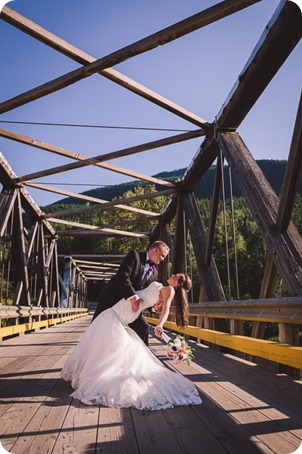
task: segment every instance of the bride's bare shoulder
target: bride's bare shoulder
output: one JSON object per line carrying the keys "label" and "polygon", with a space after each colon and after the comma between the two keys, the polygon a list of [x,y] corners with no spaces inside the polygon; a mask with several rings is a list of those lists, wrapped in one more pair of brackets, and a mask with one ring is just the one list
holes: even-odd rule
{"label": "bride's bare shoulder", "polygon": [[170,286],[163,286],[161,289],[160,293],[167,298],[171,296],[174,296],[175,292],[174,288],[173,287],[169,285]]}

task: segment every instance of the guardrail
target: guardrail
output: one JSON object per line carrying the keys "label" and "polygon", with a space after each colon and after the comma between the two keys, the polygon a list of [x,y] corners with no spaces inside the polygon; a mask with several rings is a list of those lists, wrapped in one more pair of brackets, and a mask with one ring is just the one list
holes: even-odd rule
{"label": "guardrail", "polygon": [[[17,334],[21,334],[67,321],[84,316],[89,315],[89,312],[87,308],[64,308],[32,306],[8,306],[0,305],[0,318],[1,322],[0,333],[0,340]],[[2,326],[3,323],[6,326]]]}
{"label": "guardrail", "polygon": [[[191,324],[193,317],[196,317],[195,325],[188,325],[186,329],[182,330],[178,328],[173,320],[174,314],[173,309],[169,315],[169,319],[164,326],[165,328],[203,341],[233,350],[244,353],[253,357],[258,357],[262,358],[297,369],[302,370],[302,347],[293,345],[255,338],[247,336],[222,332],[204,328],[201,327],[203,318],[213,319],[220,318],[231,320],[278,323],[279,324],[302,325],[302,296],[277,299],[265,299],[211,302],[193,304],[189,304],[189,313]],[[151,318],[146,312],[146,319],[152,325],[156,325],[158,316],[156,313]]]}
{"label": "guardrail", "polygon": [[[210,330],[189,325],[183,330],[177,327],[175,323],[169,321],[163,326],[167,329],[205,341],[214,344],[225,347],[229,349],[245,353],[254,357],[260,357],[277,363],[282,364],[298,369],[302,370],[302,347],[294,346],[271,341],[253,338],[245,336],[235,335],[212,330]],[[156,319],[154,318],[146,317],[148,322],[153,325],[156,325]]]}
{"label": "guardrail", "polygon": [[290,297],[279,299],[265,299],[247,300],[227,301],[209,302],[193,304],[189,305],[190,316],[231,319],[256,321],[278,323],[302,324],[302,296],[298,297]]}

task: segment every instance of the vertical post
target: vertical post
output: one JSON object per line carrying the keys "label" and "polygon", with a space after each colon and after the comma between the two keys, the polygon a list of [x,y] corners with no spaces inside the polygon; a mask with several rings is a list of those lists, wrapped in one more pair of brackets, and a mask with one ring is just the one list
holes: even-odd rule
{"label": "vertical post", "polygon": [[64,272],[62,289],[61,296],[61,304],[60,302],[61,307],[69,307],[70,284],[70,278],[71,268],[70,270],[71,264],[71,257],[67,256],[65,257],[64,258]]}
{"label": "vertical post", "polygon": [[[184,208],[187,214],[188,224],[193,247],[199,271],[200,276],[207,301],[224,301],[225,297],[223,287],[219,276],[214,257],[211,257],[209,266],[206,265],[205,260],[205,254],[207,242],[206,234],[194,195],[193,193],[183,195],[183,202]],[[228,332],[226,320],[222,319],[211,319],[205,318],[206,327],[210,329],[214,328],[220,331]]]}
{"label": "vertical post", "polygon": [[166,224],[161,224],[160,229],[160,239],[166,243],[169,247],[170,251],[167,258],[159,265],[159,273],[158,278],[159,282],[166,282],[166,281],[170,274],[170,266],[171,256],[173,259],[173,245],[171,237],[170,229],[169,228],[169,224],[165,223]]}
{"label": "vertical post", "polygon": [[28,306],[31,303],[30,296],[28,274],[25,246],[24,230],[23,228],[22,211],[21,198],[18,190],[14,210],[14,220],[12,228],[12,251],[14,271],[14,275],[19,291],[15,293],[14,304],[18,305],[21,302]]}
{"label": "vertical post", "polygon": [[176,216],[175,225],[174,250],[174,254],[172,266],[172,272],[175,273],[184,272],[185,258],[185,243],[187,234],[185,225],[184,220],[184,211],[181,197],[179,194],[178,199]]}
{"label": "vertical post", "polygon": [[39,232],[38,255],[38,277],[39,299],[41,302],[40,304],[44,307],[49,307],[48,284],[48,270],[46,266],[45,253],[45,245],[44,238],[43,223],[41,222],[39,226]]}

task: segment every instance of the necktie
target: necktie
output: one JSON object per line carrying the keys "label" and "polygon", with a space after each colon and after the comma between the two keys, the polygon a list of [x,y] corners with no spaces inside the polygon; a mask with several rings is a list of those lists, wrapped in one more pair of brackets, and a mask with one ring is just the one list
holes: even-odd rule
{"label": "necktie", "polygon": [[142,276],[141,285],[143,286],[145,284],[153,270],[154,263],[150,260],[147,260],[146,263],[144,272]]}

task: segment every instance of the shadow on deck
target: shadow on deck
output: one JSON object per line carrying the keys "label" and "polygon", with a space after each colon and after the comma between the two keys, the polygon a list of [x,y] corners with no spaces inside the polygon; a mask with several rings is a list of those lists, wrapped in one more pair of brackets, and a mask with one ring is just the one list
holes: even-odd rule
{"label": "shadow on deck", "polygon": [[163,454],[172,453],[204,454],[211,453],[254,454],[263,453],[289,454],[297,450],[302,441],[302,382],[231,355],[218,352],[203,345],[192,342],[195,357],[190,366],[174,366],[165,359],[164,345],[155,338],[150,338],[150,348],[166,365],[185,375],[195,383],[203,400],[203,405],[188,407],[179,407],[162,411],[146,412],[133,409],[115,409],[87,406],[69,397],[72,390],[69,384],[60,379],[60,371],[72,349],[90,322],[90,317],[85,317],[18,337],[0,343],[0,440],[5,450],[13,454],[78,453]]}

